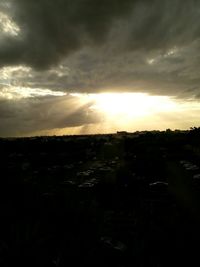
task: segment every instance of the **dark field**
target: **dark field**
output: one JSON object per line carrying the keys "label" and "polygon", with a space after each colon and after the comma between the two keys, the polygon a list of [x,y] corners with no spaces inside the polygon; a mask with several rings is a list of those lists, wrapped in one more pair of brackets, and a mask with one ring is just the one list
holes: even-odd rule
{"label": "dark field", "polygon": [[133,134],[121,133],[113,135],[83,136],[43,137],[12,139],[0,139],[1,174],[0,187],[0,266],[81,266],[135,266],[142,267],[180,266],[185,263],[189,266],[198,266],[200,262],[199,255],[200,233],[200,128],[194,128],[189,131],[141,132]]}

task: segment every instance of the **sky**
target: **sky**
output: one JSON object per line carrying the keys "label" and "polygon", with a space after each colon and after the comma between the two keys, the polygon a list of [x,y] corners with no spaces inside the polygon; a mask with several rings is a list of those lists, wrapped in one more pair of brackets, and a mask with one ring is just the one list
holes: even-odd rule
{"label": "sky", "polygon": [[143,130],[188,129],[194,126],[199,126],[200,102],[200,1],[194,0],[82,0],[0,0],[0,137],[17,136],[78,134],[107,133],[122,130],[132,131]]}

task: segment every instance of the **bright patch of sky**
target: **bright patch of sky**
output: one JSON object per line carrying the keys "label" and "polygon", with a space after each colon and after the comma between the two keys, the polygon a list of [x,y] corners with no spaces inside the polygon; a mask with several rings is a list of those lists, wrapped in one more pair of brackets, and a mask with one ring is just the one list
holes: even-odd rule
{"label": "bright patch of sky", "polygon": [[153,64],[158,62],[162,60],[163,59],[169,58],[174,56],[177,55],[177,54],[179,51],[177,47],[172,47],[174,48],[169,49],[166,53],[157,55],[157,56],[150,58],[147,59],[147,63],[150,65],[154,65]]}
{"label": "bright patch of sky", "polygon": [[34,88],[9,86],[5,86],[5,87],[1,89],[0,94],[0,98],[13,100],[17,99],[28,98],[36,97],[53,96],[62,96],[66,95],[66,93],[59,91],[53,91],[48,89]]}
{"label": "bright patch of sky", "polygon": [[18,25],[6,14],[2,12],[0,12],[0,31],[6,34],[8,34],[14,36],[18,36],[18,35],[20,31],[20,29]]}

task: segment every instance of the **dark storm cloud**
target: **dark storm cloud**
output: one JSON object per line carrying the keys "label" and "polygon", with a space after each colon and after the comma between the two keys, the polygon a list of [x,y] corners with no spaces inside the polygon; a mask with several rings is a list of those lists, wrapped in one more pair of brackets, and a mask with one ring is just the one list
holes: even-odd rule
{"label": "dark storm cloud", "polygon": [[[36,69],[47,68],[58,63],[66,56],[86,46],[92,47],[106,42],[109,33],[114,25],[118,28],[117,35],[114,35],[112,40],[115,48],[119,44],[124,43],[121,47],[122,51],[142,49],[144,50],[159,49],[166,49],[170,46],[187,44],[199,38],[200,34],[200,24],[199,20],[200,10],[200,5],[199,1],[191,0],[182,1],[178,0],[165,0],[161,1],[155,0],[150,1],[144,0],[56,0],[15,0],[11,0],[12,8],[9,12],[13,19],[19,26],[21,30],[21,35],[17,37],[7,37],[0,45],[0,59],[1,65],[18,64],[23,63],[35,67]],[[118,54],[120,49],[117,49]]]}
{"label": "dark storm cloud", "polygon": [[[166,53],[147,53],[131,52],[124,54],[120,54],[116,56],[112,54],[112,49],[105,46],[96,53],[96,50],[86,49],[69,56],[62,66],[55,67],[52,69],[41,72],[30,70],[24,73],[20,70],[13,72],[10,79],[12,83],[20,85],[26,84],[27,87],[38,88],[45,88],[53,90],[57,90],[67,92],[82,92],[90,93],[106,91],[112,91],[146,92],[151,94],[164,95],[190,96],[199,94],[200,72],[200,59],[198,55],[198,47],[191,45],[182,49],[178,48],[175,54],[169,55]],[[147,63],[153,59],[153,63]]]}
{"label": "dark storm cloud", "polygon": [[39,68],[45,68],[60,61],[64,55],[67,55],[83,46],[87,44],[98,44],[104,41],[111,24],[114,18],[122,17],[128,13],[134,1],[128,0],[124,1],[116,0],[56,0],[58,1],[50,0],[21,0],[15,1],[11,1],[14,12],[10,11],[14,20],[19,26],[21,30],[21,34],[20,38],[7,38],[1,45],[0,54],[1,64],[13,64],[24,63]]}

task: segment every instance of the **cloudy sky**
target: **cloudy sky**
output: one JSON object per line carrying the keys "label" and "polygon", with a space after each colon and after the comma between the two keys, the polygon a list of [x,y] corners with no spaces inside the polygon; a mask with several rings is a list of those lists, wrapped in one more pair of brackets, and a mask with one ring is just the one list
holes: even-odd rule
{"label": "cloudy sky", "polygon": [[192,126],[199,126],[200,118],[200,1],[191,0],[71,0],[0,0],[0,136],[26,136],[42,134],[80,134],[113,132],[119,130],[126,130],[130,131],[173,128],[171,129],[187,129]]}

